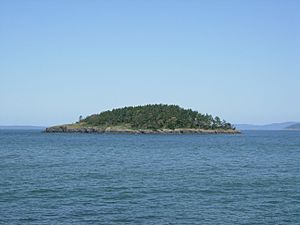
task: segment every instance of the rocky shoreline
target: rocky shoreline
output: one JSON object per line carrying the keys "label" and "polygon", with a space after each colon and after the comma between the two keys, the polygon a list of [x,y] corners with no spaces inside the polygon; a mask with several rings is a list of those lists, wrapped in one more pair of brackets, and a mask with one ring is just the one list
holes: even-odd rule
{"label": "rocky shoreline", "polygon": [[169,129],[150,130],[140,129],[135,130],[133,129],[119,128],[109,127],[105,128],[93,127],[75,127],[64,125],[60,125],[62,126],[57,126],[46,128],[45,132],[48,133],[105,133],[126,134],[240,134],[241,132],[237,130],[229,129],[231,130],[218,129],[214,130],[196,129],[173,129],[175,130]]}

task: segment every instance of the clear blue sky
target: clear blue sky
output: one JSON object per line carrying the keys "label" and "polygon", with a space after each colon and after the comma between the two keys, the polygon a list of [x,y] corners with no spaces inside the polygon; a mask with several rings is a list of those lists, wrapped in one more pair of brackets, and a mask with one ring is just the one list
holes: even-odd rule
{"label": "clear blue sky", "polygon": [[287,121],[300,121],[300,0],[217,1],[167,0],[132,1],[120,0],[99,1],[51,0],[46,1],[34,0],[1,0],[0,8],[0,125],[48,125],[73,122],[81,115],[85,116],[116,107],[153,103],[170,103],[219,116],[233,123],[263,123]]}

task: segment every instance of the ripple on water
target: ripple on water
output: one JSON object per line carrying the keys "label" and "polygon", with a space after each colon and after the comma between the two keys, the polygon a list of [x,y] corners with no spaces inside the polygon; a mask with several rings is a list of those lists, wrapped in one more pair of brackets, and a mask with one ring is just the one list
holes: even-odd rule
{"label": "ripple on water", "polygon": [[297,224],[300,220],[300,189],[300,132],[246,132],[241,135],[121,135],[47,134],[36,131],[0,131],[0,224]]}

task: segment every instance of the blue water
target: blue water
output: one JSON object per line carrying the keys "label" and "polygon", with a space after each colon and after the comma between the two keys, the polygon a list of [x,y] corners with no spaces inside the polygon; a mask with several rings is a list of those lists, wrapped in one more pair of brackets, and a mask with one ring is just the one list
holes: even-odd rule
{"label": "blue water", "polygon": [[300,132],[276,131],[249,131],[239,135],[118,135],[84,134],[49,134],[33,131],[0,130],[0,224],[156,224],[299,224],[300,220]]}

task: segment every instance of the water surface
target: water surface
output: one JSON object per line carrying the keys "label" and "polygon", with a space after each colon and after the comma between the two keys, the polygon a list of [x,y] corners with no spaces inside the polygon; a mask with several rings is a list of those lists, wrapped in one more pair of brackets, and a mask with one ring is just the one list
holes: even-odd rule
{"label": "water surface", "polygon": [[0,224],[299,224],[300,218],[300,132],[284,131],[249,131],[239,135],[123,135],[101,134],[50,134],[27,130],[0,130]]}

